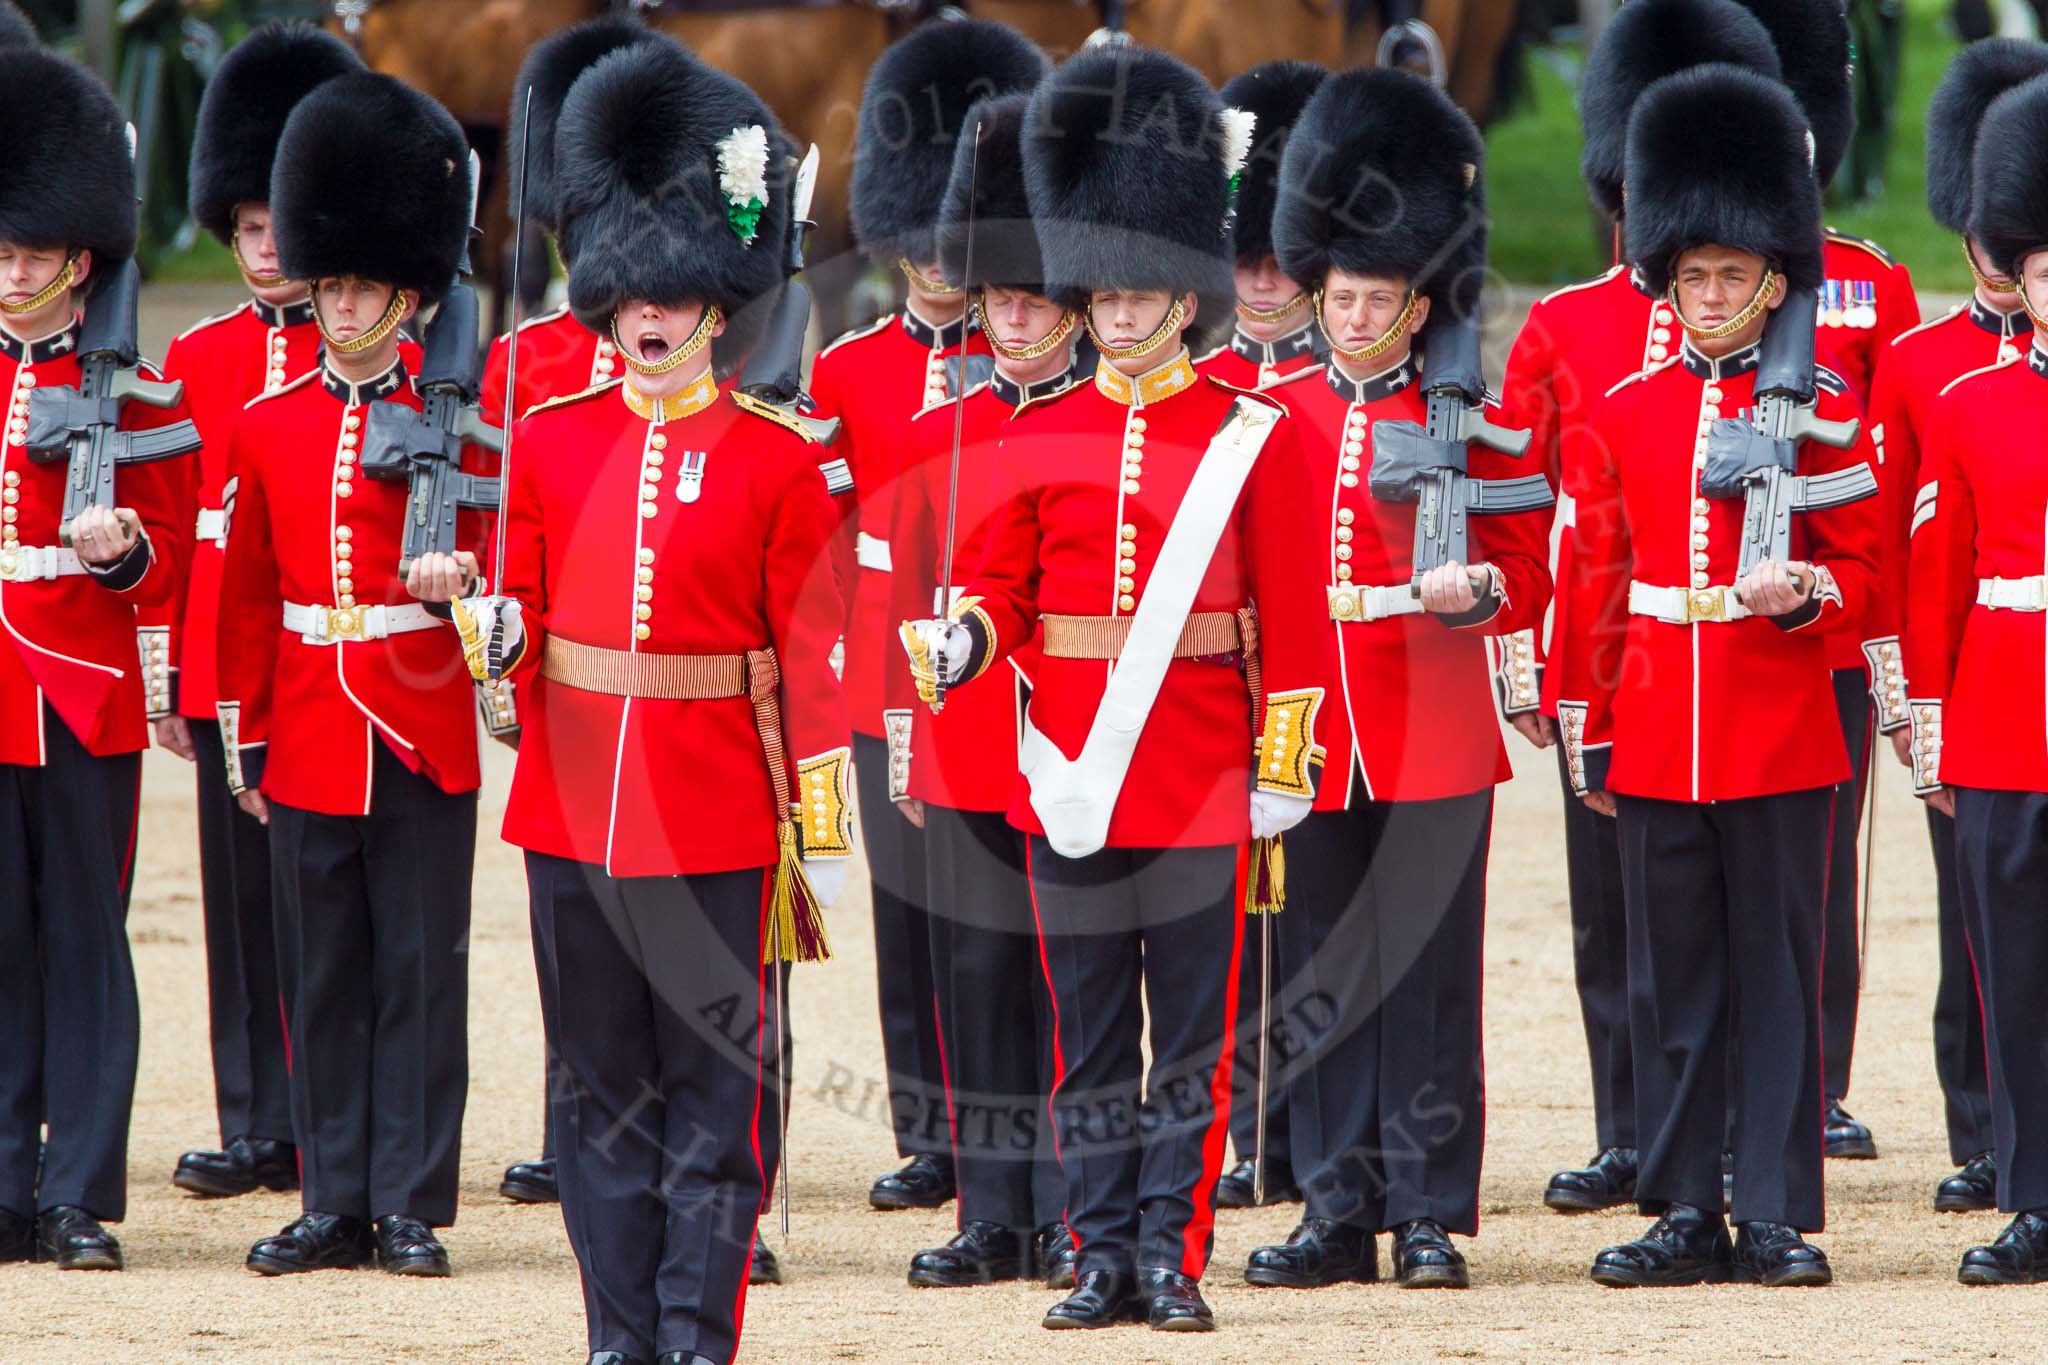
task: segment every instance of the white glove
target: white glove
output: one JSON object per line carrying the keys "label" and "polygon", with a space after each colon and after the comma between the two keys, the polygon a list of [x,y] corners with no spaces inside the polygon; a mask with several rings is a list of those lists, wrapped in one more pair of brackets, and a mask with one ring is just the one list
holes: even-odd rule
{"label": "white glove", "polygon": [[843,857],[828,858],[807,858],[802,861],[803,870],[820,907],[829,910],[835,905],[843,892],[846,880],[848,859]]}
{"label": "white glove", "polygon": [[938,685],[952,687],[964,672],[972,652],[973,640],[971,632],[958,622],[945,619],[904,621],[899,628],[899,637],[905,649],[920,698],[929,706],[936,706]]}
{"label": "white glove", "polygon": [[524,635],[521,603],[515,598],[498,595],[481,595],[457,600],[450,604],[451,617],[462,640],[465,658],[476,681],[495,681],[503,677],[508,660],[516,658]]}
{"label": "white glove", "polygon": [[1278,836],[1301,822],[1311,811],[1313,804],[1312,798],[1255,789],[1251,795],[1250,815],[1251,829],[1254,838],[1270,838]]}

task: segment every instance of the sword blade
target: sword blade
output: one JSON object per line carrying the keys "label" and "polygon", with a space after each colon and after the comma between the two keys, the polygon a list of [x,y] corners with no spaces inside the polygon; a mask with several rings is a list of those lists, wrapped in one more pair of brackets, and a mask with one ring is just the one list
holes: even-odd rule
{"label": "sword blade", "polygon": [[[953,577],[958,496],[964,421],[964,400],[956,393],[948,483],[939,595],[942,617],[949,614]],[[959,388],[964,390],[965,364],[971,322],[975,197],[978,175],[978,158],[982,124],[978,120],[972,131],[962,287],[968,312],[963,312],[961,335],[958,348]],[[943,708],[946,689],[945,670],[941,659],[934,669],[934,700],[931,708],[935,713]]]}
{"label": "sword blade", "polygon": [[[530,166],[528,157],[533,90],[529,84],[523,99],[517,183],[518,187],[513,245],[511,328],[508,343],[507,368],[502,406],[501,429],[504,435],[499,471],[501,489],[510,489],[513,413],[518,359],[524,230],[526,225],[526,195]],[[493,564],[490,586],[495,591],[502,591],[506,549],[508,508],[501,502],[495,517]]]}
{"label": "sword blade", "polygon": [[1267,1161],[1267,1114],[1269,1086],[1271,988],[1273,939],[1273,911],[1261,915],[1260,943],[1261,949],[1258,1053],[1257,1058],[1254,1163],[1254,1205],[1261,1206],[1265,1203]]}

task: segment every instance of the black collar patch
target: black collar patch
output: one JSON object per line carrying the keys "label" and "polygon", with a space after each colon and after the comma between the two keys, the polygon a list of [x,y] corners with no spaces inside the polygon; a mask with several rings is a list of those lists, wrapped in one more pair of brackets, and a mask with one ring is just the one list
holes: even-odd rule
{"label": "black collar patch", "polygon": [[966,331],[972,327],[973,313],[971,309],[952,322],[942,325],[936,325],[923,321],[906,305],[900,316],[901,327],[917,344],[928,349],[948,349],[958,347]]}
{"label": "black collar patch", "polygon": [[1717,380],[1740,375],[1755,370],[1760,362],[1760,341],[1717,359],[1708,357],[1696,350],[1689,339],[1683,346],[1681,351],[1683,364],[1689,372],[1702,379]]}
{"label": "black collar patch", "polygon": [[403,389],[409,380],[403,362],[395,360],[390,368],[377,377],[359,384],[353,384],[336,375],[324,362],[321,369],[321,383],[328,393],[347,406],[358,406],[389,397]]}
{"label": "black collar patch", "polygon": [[1360,380],[1355,380],[1344,374],[1333,360],[1325,366],[1326,381],[1331,390],[1350,404],[1366,404],[1393,395],[1413,384],[1419,377],[1421,358],[1412,353],[1392,368]]}
{"label": "black collar patch", "polygon": [[1276,368],[1287,361],[1314,353],[1317,330],[1311,317],[1294,331],[1269,342],[1263,342],[1250,337],[1240,328],[1234,329],[1229,344],[1230,351],[1253,365]]}
{"label": "black collar patch", "polygon": [[58,331],[31,341],[25,341],[0,328],[0,350],[20,364],[30,365],[73,354],[77,348],[80,323],[75,319],[70,325]]}
{"label": "black collar patch", "polygon": [[313,304],[310,297],[294,303],[271,305],[259,300],[252,300],[252,306],[257,317],[270,327],[280,329],[313,323],[314,319]]}
{"label": "black collar patch", "polygon": [[2010,313],[2002,313],[1987,307],[1973,294],[1969,303],[1968,314],[1972,323],[1982,330],[2005,339],[2009,339],[2021,332],[2026,316],[2024,309],[2016,309]]}

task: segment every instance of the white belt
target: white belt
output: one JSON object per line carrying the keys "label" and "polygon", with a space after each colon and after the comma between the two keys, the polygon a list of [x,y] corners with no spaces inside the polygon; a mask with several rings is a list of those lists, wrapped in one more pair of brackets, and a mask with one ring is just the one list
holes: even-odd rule
{"label": "white belt", "polygon": [[199,541],[213,541],[219,544],[224,544],[227,534],[227,517],[224,509],[202,508],[198,511],[195,530],[195,539]]}
{"label": "white belt", "polygon": [[1737,597],[1733,586],[1721,585],[1698,589],[1656,586],[1640,582],[1630,582],[1627,608],[1631,614],[1650,617],[1672,624],[1685,625],[1709,622],[1726,622],[1745,618],[1753,614]]}
{"label": "white belt", "polygon": [[957,586],[946,589],[934,589],[933,600],[933,612],[936,617],[946,617],[963,594],[965,589]]}
{"label": "white belt", "polygon": [[1409,585],[1365,586],[1343,584],[1327,587],[1328,614],[1331,620],[1341,622],[1369,622],[1396,616],[1421,613],[1424,609],[1420,599]]}
{"label": "white belt", "polygon": [[1976,603],[1991,609],[2030,612],[2048,611],[2048,579],[2040,575],[2017,579],[1993,578],[1979,580]]}
{"label": "white belt", "polygon": [[0,549],[0,582],[34,582],[88,573],[87,569],[72,549],[66,547],[9,545]]}
{"label": "white belt", "polygon": [[285,629],[299,633],[305,644],[330,645],[345,641],[372,640],[403,633],[432,629],[443,623],[419,604],[383,605],[349,608],[304,605],[288,602],[283,605],[283,624]]}
{"label": "white belt", "polygon": [[860,567],[883,572],[893,572],[889,542],[870,535],[865,532],[858,532],[856,540],[856,559]]}

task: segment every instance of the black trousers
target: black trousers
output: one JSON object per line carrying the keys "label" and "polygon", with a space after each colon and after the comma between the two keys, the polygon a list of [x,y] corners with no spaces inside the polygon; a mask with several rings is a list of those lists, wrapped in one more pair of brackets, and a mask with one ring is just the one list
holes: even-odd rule
{"label": "black trousers", "polygon": [[729,1363],[737,1352],[750,1260],[765,1183],[757,1135],[772,1121],[762,1102],[769,1090],[774,1031],[770,969],[760,961],[766,873],[763,869],[674,877],[614,879],[594,865],[528,852],[527,865],[542,1004],[568,1083],[554,1094],[563,1218],[581,1270],[590,1352],[615,1351],[643,1361],[675,1351]]}
{"label": "black trousers", "polygon": [[1928,806],[1926,812],[1937,877],[1938,975],[1933,1020],[1936,1075],[1943,1095],[1951,1161],[1959,1165],[1993,1147],[1983,1004],[1967,937],[1957,863],[1956,824],[1951,818]]}
{"label": "black trousers", "polygon": [[925,829],[930,895],[931,953],[949,1098],[960,1226],[980,1220],[1027,1232],[1062,1217],[1065,1199],[1046,1099],[1053,1080],[1053,1012],[1041,966],[1025,866],[1025,837],[999,812],[962,811],[927,804]]}
{"label": "black trousers", "polygon": [[1861,931],[1859,912],[1860,865],[1859,842],[1872,720],[1867,675],[1860,667],[1833,672],[1834,694],[1853,771],[1850,777],[1832,789],[1832,835],[1829,842],[1825,916],[1826,950],[1821,998],[1824,1054],[1825,1095],[1840,1100],[1848,1093],[1860,997]]}
{"label": "black trousers", "polygon": [[2048,993],[2042,986],[2048,973],[2048,794],[1955,788],[1956,851],[1963,908],[1984,1006],[1993,1143],[1998,1162],[1997,1207],[2006,1212],[2048,1210],[2048,1058],[2044,1058],[2044,1039],[2048,1039]]}
{"label": "black trousers", "polygon": [[476,793],[449,795],[409,769],[379,741],[372,761],[372,813],[365,818],[317,814],[272,802],[270,827],[279,965],[292,1062],[291,1101],[306,1210],[359,1217],[405,1213],[437,1226],[455,1221],[461,1128],[467,1089],[468,942],[477,812]]}
{"label": "black trousers", "polygon": [[950,1154],[943,1064],[939,1042],[928,922],[925,833],[895,812],[888,794],[888,758],[885,740],[853,734],[854,777],[861,817],[860,829],[870,869],[884,1063],[888,1073],[893,1125],[900,1156]]}
{"label": "black trousers", "polygon": [[[1061,858],[1041,836],[1030,836],[1027,855],[1044,965],[1055,1013],[1057,1075],[1051,1102],[1066,1193],[1067,1223],[1077,1243],[1080,1271],[1166,1268],[1199,1278],[1213,1242],[1213,1194],[1227,1134],[1243,915],[1238,847],[1109,849],[1081,858]],[[1147,1074],[1142,1049],[1148,1041],[1152,1060]]]}
{"label": "black trousers", "polygon": [[[1239,1160],[1251,1160],[1257,1153],[1257,1076],[1259,1059],[1261,985],[1268,930],[1271,936],[1273,964],[1271,978],[1276,997],[1284,968],[1281,940],[1291,927],[1280,914],[1269,927],[1255,919],[1246,925],[1240,958],[1232,1101],[1230,1123],[1232,1142]],[[1298,1050],[1293,1044],[1288,1021],[1276,1002],[1269,1010],[1273,1018],[1268,1045],[1268,1081],[1266,1107],[1266,1157],[1282,1165],[1291,1165],[1290,1107],[1284,1073]]]}
{"label": "black trousers", "polygon": [[1556,747],[1564,810],[1564,827],[1575,978],[1591,1065],[1596,1141],[1601,1149],[1638,1146],[1638,1136],[1628,1000],[1627,922],[1616,820],[1591,811],[1572,789],[1562,743]]}
{"label": "black trousers", "polygon": [[1724,1133],[1734,1150],[1734,1219],[1786,1223],[1809,1233],[1824,1226],[1820,995],[1825,861],[1833,789],[1819,789],[1702,804],[1620,796],[1618,821],[1629,924],[1630,994],[1639,1126],[1644,1140],[1637,1194],[1646,1207],[1676,1202],[1710,1210],[1720,1208]]}
{"label": "black trousers", "polygon": [[242,810],[227,785],[222,738],[217,722],[187,720],[194,751],[211,1049],[220,1132],[223,1144],[244,1136],[290,1142],[292,1136],[289,1081],[273,916],[269,837],[263,824]]}
{"label": "black trousers", "polygon": [[1466,1236],[1476,1232],[1485,1104],[1481,1032],[1484,896],[1493,796],[1492,790],[1435,801],[1362,802],[1345,811],[1317,812],[1285,836],[1288,876],[1284,921],[1290,919],[1282,1001],[1314,997],[1331,1003],[1329,1021],[1289,1086],[1297,1167],[1310,1213],[1376,1233],[1424,1217]]}
{"label": "black trousers", "polygon": [[124,920],[141,770],[140,754],[94,757],[80,744],[53,710],[44,709],[45,765],[0,765],[0,993],[0,1209],[26,1216],[57,1206],[76,1205],[109,1222],[125,1216],[127,1144],[139,1045],[139,1002]]}

